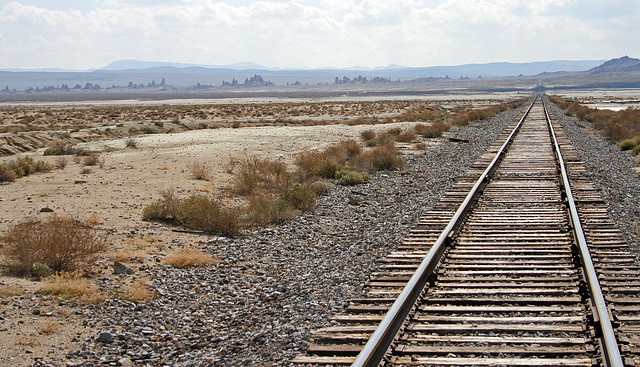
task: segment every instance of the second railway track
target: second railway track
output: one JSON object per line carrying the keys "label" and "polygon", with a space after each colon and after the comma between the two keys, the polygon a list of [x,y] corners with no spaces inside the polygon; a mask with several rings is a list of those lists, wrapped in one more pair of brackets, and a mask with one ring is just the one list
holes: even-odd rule
{"label": "second railway track", "polygon": [[[513,123],[441,200],[439,205],[424,215],[399,248],[381,261],[380,270],[367,282],[368,297],[352,300],[346,314],[334,316],[332,325],[317,331],[307,352],[293,361],[300,364],[413,365],[451,366],[560,366],[633,365],[636,354],[640,354],[640,308],[638,267],[617,230],[608,218],[596,190],[582,177],[584,170],[563,134],[559,131],[555,140],[566,157],[566,164],[561,164],[554,150],[553,126],[541,98],[537,98],[521,121]],[[589,259],[582,258],[575,228],[567,195],[579,202],[577,211],[585,224],[584,235],[593,254],[597,276],[603,284],[608,305],[603,307],[593,295],[593,280],[587,276]],[[562,167],[566,167],[574,192],[562,186]],[[408,299],[403,307],[398,299]],[[475,196],[468,193],[474,189],[479,191]],[[473,205],[460,209],[468,201]],[[497,154],[502,147],[506,153]],[[417,288],[409,291],[414,282]]]}

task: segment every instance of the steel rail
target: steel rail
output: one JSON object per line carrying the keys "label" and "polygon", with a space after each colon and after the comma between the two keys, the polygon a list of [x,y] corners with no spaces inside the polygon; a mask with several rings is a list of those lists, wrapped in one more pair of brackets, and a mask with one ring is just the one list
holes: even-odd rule
{"label": "steel rail", "polygon": [[543,98],[540,97],[543,103],[544,110],[550,132],[553,140],[556,156],[561,173],[562,181],[565,191],[570,214],[570,218],[576,242],[578,244],[590,292],[599,320],[605,351],[604,359],[607,366],[620,367],[624,366],[620,352],[609,316],[608,309],[604,299],[598,279],[596,271],[594,267],[573,196],[565,164],[555,132]]}
{"label": "steel rail", "polygon": [[536,96],[492,161],[474,185],[446,227],[442,232],[423,260],[420,265],[368,341],[353,363],[353,367],[371,367],[379,365],[416,302],[423,290],[429,277],[439,262],[442,255],[448,246],[450,239],[465,218],[474,200],[478,196],[497,167],[499,162],[512,142],[538,97]]}

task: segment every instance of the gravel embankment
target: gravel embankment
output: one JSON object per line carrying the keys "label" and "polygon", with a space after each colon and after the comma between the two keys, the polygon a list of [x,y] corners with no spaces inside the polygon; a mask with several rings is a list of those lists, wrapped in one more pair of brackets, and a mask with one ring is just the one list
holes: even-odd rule
{"label": "gravel embankment", "polygon": [[[588,172],[588,176],[594,183],[597,188],[601,190],[601,194],[608,205],[608,213],[612,220],[617,223],[630,246],[632,252],[636,255],[640,254],[640,206],[640,172],[633,169],[640,166],[635,162],[635,158],[630,151],[620,151],[616,145],[612,144],[600,133],[592,134],[585,130],[595,130],[591,123],[567,116],[556,104],[548,104],[550,110],[559,121],[578,152],[580,158],[584,163]],[[582,129],[579,125],[585,126]]]}
{"label": "gravel embankment", "polygon": [[[368,183],[353,187],[337,187],[329,194],[319,198],[317,208],[281,225],[253,230],[238,239],[204,237],[211,251],[222,259],[215,267],[182,269],[156,265],[140,267],[139,271],[153,280],[153,287],[160,295],[155,301],[141,305],[115,299],[104,306],[85,306],[76,312],[88,317],[87,326],[103,334],[107,343],[87,339],[82,350],[68,353],[69,365],[117,364],[120,359],[127,358],[139,365],[203,366],[260,365],[288,365],[293,357],[305,350],[310,332],[329,323],[329,317],[343,311],[348,299],[363,295],[363,285],[379,259],[395,248],[422,214],[436,203],[444,192],[521,112],[522,108],[503,113],[489,121],[450,131],[449,136],[470,140],[467,144],[447,141],[420,154],[406,157],[406,166],[399,171],[376,174]],[[112,280],[105,278],[102,287],[110,287]]]}

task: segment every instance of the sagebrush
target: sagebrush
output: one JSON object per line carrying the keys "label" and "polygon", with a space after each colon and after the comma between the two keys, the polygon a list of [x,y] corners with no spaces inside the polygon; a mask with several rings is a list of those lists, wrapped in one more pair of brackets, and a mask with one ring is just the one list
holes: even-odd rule
{"label": "sagebrush", "polygon": [[98,231],[71,217],[65,216],[52,216],[45,220],[31,219],[17,224],[10,228],[1,238],[5,245],[4,252],[7,259],[7,267],[12,273],[29,274],[36,263],[44,264],[54,271],[71,271],[90,264],[98,254],[106,249],[106,238]]}

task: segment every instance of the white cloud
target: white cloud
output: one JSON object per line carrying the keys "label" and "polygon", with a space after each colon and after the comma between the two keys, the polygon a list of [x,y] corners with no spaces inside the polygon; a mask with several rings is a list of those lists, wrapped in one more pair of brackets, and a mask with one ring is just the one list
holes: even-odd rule
{"label": "white cloud", "polygon": [[[91,9],[86,1],[69,0],[68,7],[50,5],[49,0],[22,0],[9,2],[0,9],[0,67],[10,67],[20,60],[4,51],[21,49],[20,55],[41,66],[80,68],[100,67],[116,59],[130,58],[215,64],[250,61],[272,66],[375,66],[393,63],[415,66],[497,61],[529,61],[551,59],[603,58],[625,55],[640,57],[640,46],[634,38],[639,32],[638,19],[640,12],[637,0],[613,0],[605,6],[597,0],[541,0],[535,3],[507,0],[304,0],[223,1],[209,0],[101,0]],[[45,34],[37,50],[31,38]],[[67,55],[76,53],[85,56],[71,59]]]}

